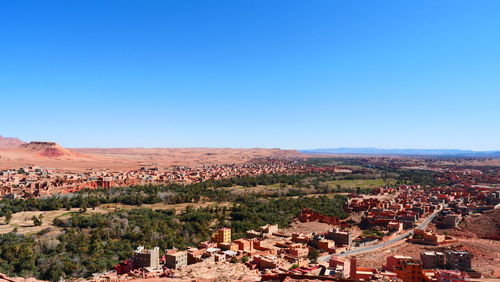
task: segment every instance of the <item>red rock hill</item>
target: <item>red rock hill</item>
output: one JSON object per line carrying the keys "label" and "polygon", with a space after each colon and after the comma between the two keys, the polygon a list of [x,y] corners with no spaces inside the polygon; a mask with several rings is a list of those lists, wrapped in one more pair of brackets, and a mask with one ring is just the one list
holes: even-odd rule
{"label": "red rock hill", "polygon": [[32,153],[39,157],[54,158],[69,158],[80,157],[81,155],[73,152],[61,146],[54,142],[36,141],[32,141],[32,142],[19,146],[19,149],[23,151]]}

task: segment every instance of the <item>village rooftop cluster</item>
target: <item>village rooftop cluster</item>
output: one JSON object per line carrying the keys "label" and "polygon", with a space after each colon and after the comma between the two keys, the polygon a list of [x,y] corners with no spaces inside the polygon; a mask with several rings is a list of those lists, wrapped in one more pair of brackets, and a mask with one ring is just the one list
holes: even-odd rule
{"label": "village rooftop cluster", "polygon": [[[130,279],[136,277],[177,277],[187,265],[205,263],[202,265],[226,263],[243,264],[250,270],[258,270],[261,280],[306,279],[336,280],[349,279],[367,280],[380,279],[411,281],[466,281],[471,278],[480,278],[481,274],[472,268],[472,253],[452,249],[455,238],[426,230],[427,223],[434,221],[437,226],[448,227],[457,226],[461,219],[473,212],[482,212],[493,209],[496,204],[500,203],[500,192],[489,189],[443,187],[439,188],[424,188],[417,185],[401,185],[395,188],[383,187],[373,190],[372,195],[364,196],[350,194],[346,209],[353,214],[363,215],[357,222],[349,218],[345,220],[321,214],[309,209],[303,209],[296,221],[305,222],[316,221],[329,224],[331,228],[325,232],[307,233],[287,233],[276,225],[266,225],[254,230],[249,230],[244,238],[232,239],[230,228],[219,228],[209,241],[185,250],[169,249],[164,251],[157,248],[149,249],[139,246],[134,257],[116,266],[114,272],[101,274],[100,278],[108,278]],[[401,240],[407,240],[412,243],[439,246],[436,251],[421,251],[420,260],[407,256],[394,254],[387,257],[384,266],[380,269],[358,267],[355,254],[379,249]],[[360,226],[371,232],[354,235],[353,226]]]}
{"label": "village rooftop cluster", "polygon": [[300,164],[297,161],[266,159],[244,164],[213,165],[192,168],[186,167],[163,168],[153,167],[145,167],[135,170],[124,172],[105,170],[89,170],[81,173],[60,171],[55,169],[45,168],[37,166],[28,166],[17,169],[9,169],[0,171],[0,196],[28,198],[74,192],[86,188],[94,189],[99,188],[124,187],[135,185],[175,183],[185,184],[236,177],[253,176],[264,174],[289,174],[335,172],[350,173],[351,169],[328,166],[322,167]]}

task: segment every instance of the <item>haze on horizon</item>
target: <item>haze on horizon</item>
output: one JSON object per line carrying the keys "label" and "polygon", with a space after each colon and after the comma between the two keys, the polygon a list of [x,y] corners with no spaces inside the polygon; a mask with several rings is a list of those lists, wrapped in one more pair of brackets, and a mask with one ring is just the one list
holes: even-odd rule
{"label": "haze on horizon", "polygon": [[55,141],[65,147],[214,147],[305,149],[345,147],[500,150],[500,36],[500,1],[356,1],[185,1],[4,1],[0,2],[0,76],[1,118],[0,135],[16,137],[26,141],[38,140]]}

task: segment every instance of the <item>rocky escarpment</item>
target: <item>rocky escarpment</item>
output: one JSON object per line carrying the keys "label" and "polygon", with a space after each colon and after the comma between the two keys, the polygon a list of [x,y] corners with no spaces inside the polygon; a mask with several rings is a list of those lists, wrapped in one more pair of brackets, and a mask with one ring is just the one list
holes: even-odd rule
{"label": "rocky escarpment", "polygon": [[70,158],[79,156],[79,154],[73,152],[61,146],[54,142],[38,141],[32,141],[32,142],[20,145],[19,149],[25,152],[29,152],[35,154],[36,156],[50,158],[66,158],[64,157]]}

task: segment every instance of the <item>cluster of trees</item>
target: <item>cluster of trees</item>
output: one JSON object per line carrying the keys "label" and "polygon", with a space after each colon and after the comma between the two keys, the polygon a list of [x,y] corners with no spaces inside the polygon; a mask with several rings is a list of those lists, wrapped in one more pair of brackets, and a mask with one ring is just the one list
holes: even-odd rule
{"label": "cluster of trees", "polygon": [[240,203],[236,203],[231,206],[214,205],[202,208],[189,207],[177,215],[174,210],[156,210],[141,208],[126,210],[119,210],[105,214],[76,212],[65,218],[56,218],[53,223],[64,230],[62,234],[56,235],[48,230],[44,230],[36,235],[24,235],[12,233],[0,235],[0,272],[15,276],[34,276],[41,279],[54,280],[71,277],[88,277],[93,273],[108,270],[121,261],[132,256],[134,248],[140,245],[148,247],[158,246],[162,249],[174,247],[184,249],[209,239],[215,228],[229,226],[233,229],[234,239],[243,236],[246,231],[267,224],[278,224],[282,227],[288,226],[292,219],[297,216],[302,208],[310,208],[326,214],[338,216],[342,218],[347,216],[343,208],[345,198],[310,197],[267,199],[249,196]]}
{"label": "cluster of trees", "polygon": [[[10,218],[13,213],[24,211],[43,211],[76,208],[85,210],[102,204],[119,203],[139,206],[145,204],[165,203],[172,204],[197,202],[201,200],[207,200],[217,202],[239,202],[243,200],[241,195],[224,188],[238,186],[247,188],[246,194],[252,194],[252,186],[279,184],[289,190],[263,195],[256,194],[256,196],[264,197],[302,196],[308,194],[325,194],[333,192],[353,192],[352,189],[340,187],[329,187],[325,182],[335,180],[373,179],[384,177],[396,178],[396,184],[413,184],[430,185],[434,183],[434,173],[425,171],[400,170],[385,168],[375,173],[363,174],[309,174],[287,175],[266,174],[252,177],[238,177],[220,180],[208,181],[186,185],[177,184],[136,186],[107,189],[87,189],[71,194],[41,198],[26,199],[0,199],[0,216],[5,216]],[[371,192],[372,188],[359,188],[354,191],[359,194],[367,194]]]}
{"label": "cluster of trees", "polygon": [[280,184],[284,186],[291,186],[295,189],[290,190],[285,194],[276,194],[266,195],[271,197],[292,196],[301,196],[309,193],[311,188],[314,193],[327,193],[322,187],[322,182],[331,180],[344,179],[361,179],[363,175],[349,175],[345,176],[332,174],[308,174],[288,175],[264,174],[259,176],[247,177],[238,177],[220,180],[215,180],[185,185],[173,183],[165,185],[149,185],[113,188],[109,189],[85,189],[72,194],[60,195],[42,198],[22,199],[0,199],[0,216],[25,211],[43,211],[76,208],[85,209],[95,207],[102,204],[119,203],[139,206],[145,204],[165,203],[173,204],[197,202],[203,199],[216,202],[240,202],[242,196],[222,188],[238,186],[247,187],[248,193],[252,193],[251,188],[260,185]]}
{"label": "cluster of trees", "polygon": [[398,182],[396,183],[401,184],[418,184],[423,186],[432,185],[435,183],[435,179],[436,173],[431,171],[415,170],[397,170],[398,178],[397,177]]}
{"label": "cluster of trees", "polygon": [[[435,179],[436,173],[431,171],[401,169],[396,166],[386,165],[378,165],[371,163],[367,163],[366,158],[336,158],[334,157],[330,158],[311,158],[304,161],[305,163],[318,166],[333,165],[344,165],[357,167],[365,169],[361,175],[364,179],[368,177],[367,172],[371,171],[376,178],[394,178],[397,180],[396,184],[408,184],[431,185],[435,183]],[[427,161],[432,162],[432,159]]]}
{"label": "cluster of trees", "polygon": [[[21,235],[14,232],[0,235],[0,272],[15,276],[32,276],[43,279],[52,280],[70,277],[87,277],[93,273],[111,269],[113,265],[131,256],[135,247],[139,246],[167,248],[176,247],[182,249],[208,239],[215,227],[230,226],[233,230],[233,238],[243,237],[247,231],[266,224],[277,224],[281,227],[286,227],[300,212],[301,208],[310,208],[324,214],[343,218],[347,217],[344,207],[346,198],[341,196],[333,197],[302,197],[306,194],[316,193],[320,194],[332,192],[324,183],[329,180],[372,178],[381,177],[379,173],[367,175],[359,174],[347,175],[325,174],[277,175],[262,175],[254,177],[242,177],[184,185],[177,184],[137,186],[121,188],[84,190],[72,194],[32,199],[0,199],[0,216],[5,216],[8,223],[14,213],[24,211],[42,211],[62,209],[79,208],[80,213],[73,213],[69,218],[57,219],[52,222],[63,229],[62,233],[55,234],[45,229],[35,235]],[[206,200],[217,202],[233,202],[232,206],[218,205],[198,209],[190,207],[178,215],[174,210],[159,210],[143,209],[119,210],[105,214],[88,214],[86,209],[109,203],[120,203],[138,206],[143,204],[166,203],[191,203]],[[432,180],[432,175],[423,172],[397,171],[399,180],[404,182],[425,183]],[[281,184],[287,193],[261,194],[253,192],[252,186]],[[246,193],[234,193],[226,187],[242,186]],[[42,217],[33,217],[35,225],[42,223]],[[359,189],[358,193],[368,193],[371,191]],[[334,192],[340,192],[341,187],[337,187]],[[384,173],[397,173],[392,170]]]}
{"label": "cluster of trees", "polygon": [[344,220],[348,215],[344,209],[346,198],[341,196],[333,198],[321,196],[317,197],[282,198],[265,200],[254,197],[249,197],[244,201],[235,205],[232,209],[230,213],[232,230],[235,238],[243,237],[248,230],[255,229],[266,224],[277,224],[281,227],[287,227],[291,222],[300,212],[304,208],[309,208],[326,215],[336,216]]}
{"label": "cluster of trees", "polygon": [[[214,216],[210,210],[202,211],[192,210],[176,216],[173,210],[131,209],[133,210],[121,210],[106,214],[98,214],[76,213],[67,219],[54,219],[54,224],[63,228],[63,233],[55,236],[53,232],[41,232],[36,235],[27,235],[17,234],[13,232],[0,235],[0,272],[13,276],[29,276],[54,281],[60,278],[77,277],[88,277],[93,273],[109,270],[119,262],[132,256],[134,248],[140,245],[149,247],[158,246],[165,248],[177,247],[184,248],[198,240],[205,239],[210,235],[208,227]],[[195,215],[202,212],[203,217]]]}

